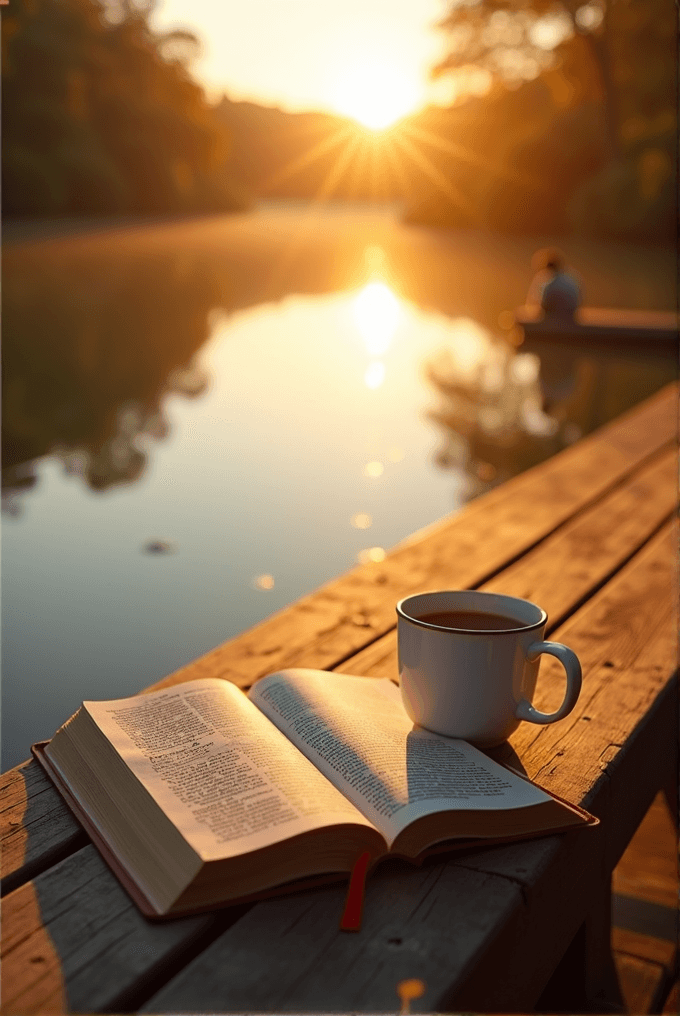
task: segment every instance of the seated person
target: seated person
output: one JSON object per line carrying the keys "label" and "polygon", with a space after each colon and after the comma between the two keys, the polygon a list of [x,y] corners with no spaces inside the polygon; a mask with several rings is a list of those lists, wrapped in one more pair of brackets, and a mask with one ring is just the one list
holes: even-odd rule
{"label": "seated person", "polygon": [[527,306],[533,309],[541,308],[547,317],[564,321],[571,321],[581,303],[581,292],[579,283],[576,277],[566,270],[564,259],[561,253],[555,249],[539,250],[532,259],[532,266],[537,272],[531,284],[526,302]]}

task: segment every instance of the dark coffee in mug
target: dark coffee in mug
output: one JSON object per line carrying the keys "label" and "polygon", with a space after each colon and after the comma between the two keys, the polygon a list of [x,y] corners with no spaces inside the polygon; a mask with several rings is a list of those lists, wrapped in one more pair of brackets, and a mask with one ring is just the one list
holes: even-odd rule
{"label": "dark coffee in mug", "polygon": [[456,630],[493,631],[515,630],[526,627],[526,623],[498,614],[475,611],[457,610],[445,610],[418,615],[417,619],[425,623]]}
{"label": "dark coffee in mug", "polygon": [[[406,713],[413,723],[436,734],[467,741],[483,748],[500,744],[512,734],[521,721],[543,724],[559,721],[573,709],[581,688],[581,667],[575,654],[563,644],[543,640],[547,619],[546,611],[532,602],[506,595],[472,590],[436,590],[411,595],[397,602],[398,663],[402,700]],[[561,706],[553,713],[543,713],[532,705],[541,654],[553,655],[564,665],[568,686]]]}

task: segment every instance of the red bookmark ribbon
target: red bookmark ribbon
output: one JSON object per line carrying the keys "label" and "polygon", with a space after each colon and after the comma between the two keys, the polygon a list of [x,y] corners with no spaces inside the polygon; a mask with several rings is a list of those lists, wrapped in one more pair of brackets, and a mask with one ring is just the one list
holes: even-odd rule
{"label": "red bookmark ribbon", "polygon": [[364,901],[366,877],[371,854],[367,851],[359,856],[352,870],[350,878],[344,910],[340,924],[340,930],[347,931],[359,931],[361,927],[361,921]]}

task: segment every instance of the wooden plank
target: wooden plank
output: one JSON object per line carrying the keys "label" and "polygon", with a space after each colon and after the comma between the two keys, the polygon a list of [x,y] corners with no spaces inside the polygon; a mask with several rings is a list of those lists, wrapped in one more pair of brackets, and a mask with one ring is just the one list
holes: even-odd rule
{"label": "wooden plank", "polygon": [[612,933],[612,946],[615,951],[633,956],[662,967],[670,977],[675,969],[678,951],[678,943],[654,937],[625,929],[614,927]]}
{"label": "wooden plank", "polygon": [[[677,503],[676,485],[677,453],[672,449],[663,453],[601,500],[577,515],[536,547],[482,586],[482,590],[521,597],[540,604],[549,613],[548,633],[552,631],[596,589],[607,581],[671,516]],[[397,678],[396,630],[394,629],[352,658],[353,672],[363,675]],[[348,664],[344,663],[335,669],[347,669]]]}
{"label": "wooden plank", "polygon": [[443,979],[459,976],[505,914],[508,918],[521,904],[521,889],[513,883],[442,863],[415,870],[394,862],[378,871],[368,887],[363,928],[359,936],[338,931],[344,891],[337,887],[261,904],[194,961],[189,976],[175,978],[142,1008],[142,1012],[193,1011],[282,1011],[307,1012],[398,1011],[397,985],[405,978],[416,977],[426,985],[424,995],[413,1002],[411,1012],[433,1012],[437,1010],[438,991]]}
{"label": "wooden plank", "polygon": [[[596,307],[584,306],[578,309],[576,316],[576,323],[581,326],[606,327],[613,330],[618,329],[623,330],[632,328],[667,331],[672,330],[678,331],[678,313],[671,311]],[[523,307],[517,309],[515,316],[518,323],[523,324],[541,323],[545,320],[540,312],[533,308]],[[568,321],[564,327],[570,326]]]}
{"label": "wooden plank", "polygon": [[584,307],[579,309],[574,321],[543,318],[534,311],[521,308],[515,313],[515,320],[523,335],[525,348],[553,343],[584,347],[600,347],[612,349],[631,349],[648,354],[652,351],[660,351],[677,356],[678,342],[678,314],[671,312],[628,310]]}
{"label": "wooden plank", "polygon": [[676,979],[670,990],[663,1005],[663,1016],[677,1016],[678,1012],[680,1012],[680,982]]}
{"label": "wooden plank", "polygon": [[66,808],[50,781],[35,760],[30,760],[0,777],[0,830],[2,857],[2,895],[85,844],[88,840],[82,829]]}
{"label": "wooden plank", "polygon": [[615,960],[625,1006],[625,1011],[632,1014],[645,1014],[658,1012],[666,983],[667,977],[663,967],[644,959],[624,953],[615,953]]}
{"label": "wooden plank", "polygon": [[627,848],[615,870],[612,883],[614,892],[643,899],[659,905],[677,910],[679,889],[678,860],[678,833],[663,796],[659,794]]}
{"label": "wooden plank", "polygon": [[677,506],[677,450],[672,449],[636,474],[606,497],[571,520],[549,539],[483,586],[485,590],[532,600],[548,609],[551,628],[563,622],[595,589],[624,565],[647,539],[672,516]]}
{"label": "wooden plank", "polygon": [[[569,619],[553,636],[576,650],[584,669],[584,688],[574,711],[562,723],[540,727],[523,723],[510,741],[530,777],[570,800],[579,801],[607,819],[608,831],[608,871],[614,868],[666,778],[677,769],[677,707],[675,591],[677,587],[675,552],[677,541],[675,524],[669,524],[589,603]],[[547,660],[535,698],[537,708],[549,711],[561,702],[563,677]]]}
{"label": "wooden plank", "polygon": [[[336,930],[344,898],[341,888],[260,904],[147,1002],[142,1012],[207,1011],[382,1012],[396,1009],[397,984],[405,978],[415,977],[425,983],[425,994],[413,1003],[412,1012],[475,1011],[523,1011],[537,997],[578,927],[598,880],[590,846],[560,865],[553,862],[558,840],[554,837],[525,845],[524,878],[532,876],[532,861],[550,871],[549,883],[555,891],[544,911],[537,915],[524,904],[525,887],[518,879],[489,875],[460,860],[416,869],[395,863],[381,867],[368,886],[362,931],[350,936]],[[468,971],[476,971],[480,978],[473,986],[465,983]]]}
{"label": "wooden plank", "polygon": [[[216,961],[213,946],[204,954],[212,974],[200,968],[187,979],[189,997],[177,994],[175,981],[167,990],[171,993],[153,1000],[150,1011],[166,1011],[168,1007],[200,1009],[207,990],[216,992],[203,1007],[220,1009],[228,999],[228,1008],[257,1008],[264,997],[276,1008],[283,1004],[301,1008],[321,1006],[331,997],[326,990],[342,991],[342,981],[331,975],[338,963],[345,976],[357,958],[347,954],[348,940],[371,944],[371,963],[358,979],[359,995],[343,999],[343,1007],[383,1008],[392,1003],[396,981],[403,979],[404,967],[430,985],[423,999],[424,1010],[434,1008],[450,980],[450,955],[460,957],[459,977],[468,963],[486,969],[481,960],[494,923],[507,926],[501,949],[507,951],[509,941],[521,942],[523,951],[534,925],[545,938],[540,921],[536,922],[537,899],[550,914],[571,915],[572,924],[579,919],[572,902],[583,897],[600,874],[597,863],[586,864],[590,850],[578,865],[562,838],[554,837],[536,842],[486,851],[436,869],[385,871],[372,885],[367,908],[376,907],[377,925],[368,924],[361,936],[342,936],[335,930],[343,899],[342,886],[259,905],[258,916],[248,916],[235,925],[225,954]],[[108,966],[111,949],[113,969],[119,971],[115,990],[131,993],[135,987],[122,974],[115,960],[117,943],[130,940],[130,931],[121,932],[117,915],[109,920],[103,939],[96,922],[86,910],[90,932],[96,934],[101,965]],[[647,558],[657,558],[659,550],[666,571],[670,571],[666,533],[624,571],[631,573],[619,582],[625,597],[649,587],[644,575],[654,570]],[[54,943],[59,941],[59,921],[82,921],[82,903],[75,896],[64,913],[41,906],[35,934],[47,931]],[[96,1009],[88,993],[91,989],[77,980],[86,955],[77,951],[71,964],[71,954],[58,951],[63,979],[71,1006],[78,983],[87,1008]],[[90,913],[111,915],[107,895],[115,889],[124,897],[115,880],[99,861],[100,871],[106,889],[90,889]],[[634,670],[639,656],[650,660],[655,673],[655,657],[643,640],[648,637],[658,642],[655,628],[643,620],[636,633],[637,656],[622,659],[620,665]],[[617,599],[614,580],[599,596],[609,617],[622,609],[620,591]],[[63,863],[33,883],[41,886],[58,875],[56,886],[64,886]],[[285,948],[274,933],[284,919],[295,933]],[[453,930],[443,931],[452,923],[447,901],[455,897],[458,922]],[[408,907],[397,916],[392,905],[401,892],[406,894]],[[24,1010],[35,988],[32,981],[18,993]],[[271,955],[277,956],[275,985],[262,969],[262,963],[269,969]],[[599,743],[595,745],[595,772],[603,786],[608,785],[600,769]],[[315,948],[301,950],[299,936],[311,935]],[[279,971],[279,961],[286,970],[293,966],[294,984]],[[503,984],[503,991],[523,989],[521,974],[517,975],[520,984]],[[31,972],[25,957],[17,956],[18,970]],[[412,926],[410,918],[421,910],[424,924]],[[320,943],[331,947],[331,959],[319,954]],[[434,914],[426,900],[435,897],[441,907]],[[149,928],[125,898],[127,911]],[[584,883],[578,893],[573,883],[574,871]],[[238,984],[225,984],[221,978],[231,972]],[[479,990],[475,982],[465,985],[468,996]],[[552,948],[564,947],[557,934],[551,941]],[[313,984],[303,981],[319,968]],[[565,919],[561,934],[572,930]],[[604,668],[604,676],[611,680],[611,668]],[[604,713],[609,714],[610,703],[603,701]],[[582,612],[588,620],[592,611],[585,607]],[[477,937],[471,934],[468,922],[472,921]],[[19,926],[11,913],[9,926]],[[151,972],[137,970],[142,980]],[[249,949],[260,957],[259,968]],[[77,868],[84,870],[79,854]],[[256,967],[251,973],[245,961]],[[45,1004],[41,995],[35,1005]],[[253,922],[253,933],[245,933]],[[530,906],[520,906],[523,898]],[[244,934],[247,947],[243,953]]]}
{"label": "wooden plank", "polygon": [[612,918],[618,927],[668,941],[677,942],[680,934],[677,894],[673,905],[669,907],[638,897],[624,895],[620,893],[612,893]]}
{"label": "wooden plank", "polygon": [[[668,649],[673,643],[673,638],[666,638],[665,631],[660,631],[663,627],[664,617],[661,617],[664,611],[657,611],[657,615],[651,618],[648,611],[642,610],[642,621],[638,624],[634,617],[631,625],[629,615],[632,608],[631,595],[634,602],[639,602],[641,591],[647,591],[647,601],[651,598],[652,602],[660,603],[671,602],[671,598],[668,595],[669,590],[667,582],[664,587],[662,572],[669,572],[669,563],[672,559],[672,553],[669,549],[668,545],[663,544],[664,559],[660,563],[655,556],[651,566],[649,564],[650,554],[640,556],[646,563],[642,570],[638,559],[631,563],[622,573],[625,579],[622,587],[624,592],[622,594],[620,590],[615,595],[612,590],[620,576],[606,587],[604,592],[606,591],[609,597],[606,601],[605,606],[605,616],[609,611],[609,628],[607,630],[606,619],[596,617],[597,623],[596,628],[599,633],[600,641],[604,638],[606,642],[607,632],[611,637],[612,618],[616,621],[616,612],[621,619],[625,629],[625,637],[618,648],[627,651],[628,655],[624,651],[619,652],[619,657],[615,660],[604,660],[595,654],[595,643],[589,637],[591,633],[589,628],[586,630],[583,625],[576,629],[579,636],[583,635],[584,641],[584,652],[591,652],[591,657],[595,662],[598,667],[598,675],[601,670],[607,671],[605,676],[612,677],[612,670],[617,670],[617,677],[620,677],[620,672],[626,673],[633,668],[640,666],[640,675],[641,679],[640,683],[644,685],[649,684],[650,676],[658,681],[663,681],[663,674],[668,675],[668,662],[669,656]],[[523,887],[523,891],[526,897],[528,883],[535,884],[531,880],[533,877],[526,867],[528,856],[535,857],[537,856],[530,851],[527,853],[529,845],[523,845],[522,855],[524,860],[519,861],[519,854],[515,854],[515,860],[509,864],[507,860],[507,855],[500,867],[506,869],[498,873],[498,877],[505,881],[498,882],[495,871],[485,871],[477,865],[481,859],[475,856],[474,862],[475,865],[474,870],[481,875],[487,880],[482,882],[483,885],[489,884],[488,877],[493,875],[492,881],[497,891],[501,898],[506,901],[501,907],[501,915],[504,913],[503,908],[507,903],[507,899],[505,895],[505,890],[498,887],[504,885],[506,880],[516,891],[518,885]],[[613,742],[611,736],[611,731],[604,728],[598,732],[598,736],[605,739],[606,743],[606,748],[603,754],[597,760],[599,767],[594,774],[597,776],[602,774],[602,769],[609,770],[614,774],[616,770],[617,756],[622,753],[619,750],[611,751],[613,744],[619,745],[619,741]],[[373,974],[371,973],[368,979],[364,978],[360,978],[365,988],[365,995],[360,996],[366,998],[368,1007],[371,1007],[370,1000],[380,996],[385,1004],[377,1007],[385,1007],[387,1004],[386,988],[387,980],[377,981],[375,991],[369,989],[369,982],[373,983]],[[645,656],[645,660],[644,665],[639,665],[637,656],[631,657],[631,653],[638,645],[639,641],[642,637],[651,639],[653,644],[656,648]],[[395,885],[400,884],[403,880],[401,876],[395,883],[395,879],[389,880],[386,884],[386,893],[383,904],[380,905],[384,907],[384,914],[387,915],[389,910],[389,901],[396,890]],[[555,768],[550,771],[548,775],[556,780],[556,785],[560,786],[560,780],[564,781],[565,775],[565,767],[558,764]],[[384,965],[390,977],[396,968],[393,962],[392,965],[383,963],[384,957],[376,955],[373,959],[378,965],[381,970]],[[493,863],[497,862],[504,849],[508,850],[511,848],[497,848],[496,851],[487,851],[483,853],[486,855],[487,863],[492,863],[488,860],[491,855],[497,859]],[[441,991],[442,979],[443,975],[441,971],[433,968],[431,977],[434,977],[437,986],[437,990]],[[506,921],[506,927],[514,926],[516,932],[517,917],[511,917],[514,912],[511,906]],[[409,945],[409,955],[413,954],[415,949],[415,955],[418,956],[421,950],[417,939]],[[552,869],[555,868],[551,859],[549,863],[544,859],[537,858],[534,863],[537,865],[544,864],[544,867]],[[431,1007],[432,991],[423,996],[423,1004],[426,1008]],[[524,863],[524,877],[529,880],[525,886],[520,878],[518,877],[517,870]],[[599,704],[595,703],[594,713],[601,709],[603,703],[607,704],[606,697],[603,693],[599,700]],[[531,755],[531,751],[534,751],[534,761],[540,758],[535,751],[535,746],[533,742],[527,746],[528,755]],[[656,554],[663,541],[655,540],[649,545]],[[539,706],[546,708],[552,689],[546,688],[546,702],[541,703],[539,699]],[[66,912],[72,915],[70,919],[76,920],[77,907],[73,906]],[[548,742],[547,747],[554,749],[552,759],[559,758],[560,753],[559,749],[555,750],[553,745]],[[624,445],[629,438],[627,433],[619,434],[618,438]],[[638,698],[637,707],[646,707],[645,704],[649,705],[649,698],[643,701]],[[119,980],[118,987],[121,990],[129,990],[129,986],[125,986],[123,980]],[[447,942],[458,949],[458,940],[454,943],[449,939],[444,938],[441,942]],[[48,878],[54,872],[59,872],[61,865],[51,871],[53,872],[47,872],[43,878]],[[653,576],[657,571],[657,585],[650,581],[650,576],[648,572]],[[608,779],[600,780],[600,787],[608,787]],[[634,579],[630,580],[631,567],[634,565],[635,574]],[[599,603],[603,602],[603,595],[601,593],[595,600]],[[621,613],[622,607],[621,598],[623,594],[623,604],[628,612]],[[484,948],[479,943],[484,941],[484,935],[477,943],[480,950]],[[555,728],[542,728],[539,734],[553,729]],[[615,662],[615,667],[607,667],[607,662]],[[579,612],[570,622],[576,620],[583,612]],[[629,439],[634,443],[637,439],[635,434]],[[345,669],[355,669],[348,662]],[[615,732],[619,737],[622,736],[621,732],[618,728]],[[103,957],[107,953],[108,945],[102,952]],[[477,884],[474,895],[478,895],[479,887]],[[330,927],[337,916],[330,918]],[[392,940],[391,947],[394,953],[394,947],[395,943]],[[403,970],[401,970],[399,979],[403,979]],[[44,917],[41,915],[41,927],[44,922]],[[651,753],[649,757],[653,761],[655,756]],[[404,955],[397,957],[400,961],[404,959]],[[394,1003],[391,995],[389,1006]],[[392,939],[399,938],[398,934],[392,936]],[[263,940],[263,945],[267,940],[266,934]],[[293,995],[285,996],[292,998],[296,995],[293,991]],[[461,937],[467,942],[466,934]],[[602,646],[601,644],[598,651],[602,652]],[[218,1003],[217,1008],[221,1008],[222,1004]],[[473,870],[469,866],[464,870]],[[342,893],[342,889],[338,889],[337,892]],[[27,992],[31,986],[30,985],[26,987]],[[567,796],[575,796],[572,794],[567,793]],[[409,872],[408,877],[415,873]],[[671,651],[670,657],[672,660],[673,656]],[[102,909],[98,904],[98,911]],[[458,868],[463,869],[459,863]],[[617,714],[616,708],[613,714]],[[380,954],[380,948],[376,951]],[[555,847],[556,851],[561,848]],[[391,986],[389,991],[393,992]],[[616,703],[616,696],[613,701]],[[649,729],[653,728],[648,724]],[[466,919],[469,920],[469,913]],[[583,721],[583,716],[579,718]],[[545,846],[545,841],[541,841]],[[345,936],[342,941],[346,941]],[[387,945],[391,945],[388,940]],[[148,976],[145,972],[144,977]],[[617,591],[620,588],[616,586]],[[586,606],[590,608],[591,604]],[[657,692],[659,687],[657,683]],[[545,885],[542,891],[545,891]],[[91,1005],[88,1003],[88,1009]],[[611,655],[616,656],[613,652]]]}
{"label": "wooden plank", "polygon": [[[673,449],[659,453],[601,500],[594,503],[481,588],[522,596],[540,602],[549,612],[552,628],[628,557],[673,510],[675,503],[675,453]],[[52,858],[80,844],[72,839],[78,830],[58,795],[35,764],[26,769],[22,766],[7,778],[27,790],[26,814],[33,815],[32,793],[38,794],[46,820],[33,822],[27,839],[21,826],[6,826],[3,830],[3,875],[12,887],[52,862]],[[346,629],[347,624],[367,623],[370,637],[376,637],[371,615],[360,607],[360,599],[346,603],[342,614],[343,578],[217,651],[222,660],[235,660],[239,666],[260,632],[264,650],[271,647],[272,627],[282,635],[290,622],[290,642],[302,645],[307,611],[311,628],[317,632],[323,610],[328,607],[327,632],[329,644]],[[426,533],[418,543],[410,544],[402,555],[405,570],[413,557],[412,575],[428,559],[433,566],[429,572],[419,571],[419,589],[441,583],[461,585],[455,571],[459,564],[442,545],[443,535],[435,528],[434,550],[428,550],[432,534]],[[362,654],[353,657],[354,672],[383,676],[396,676],[396,641],[394,635],[396,588],[384,608],[383,627],[393,628],[390,634],[373,642]],[[314,645],[295,661],[302,665],[332,668],[347,655],[340,642],[331,661],[314,655]],[[451,546],[459,529],[466,543],[474,537],[468,511],[443,527]],[[203,675],[205,657],[169,678],[168,683]],[[668,414],[668,404],[659,396],[644,408]],[[442,561],[450,562],[447,576],[441,576]],[[528,491],[524,491],[523,512],[526,521]],[[275,668],[274,651],[264,672]],[[18,821],[20,807],[11,814],[11,821]],[[376,583],[382,573],[372,564]],[[334,627],[332,615],[341,619]],[[262,665],[262,653],[258,654],[258,666]],[[383,586],[378,582],[376,588],[382,594]]]}
{"label": "wooden plank", "polygon": [[3,1014],[127,1011],[155,981],[168,979],[224,921],[211,915],[155,924],[144,919],[91,845],[86,847],[4,898],[2,906],[3,927],[2,972]]}
{"label": "wooden plank", "polygon": [[[303,1011],[311,1008],[384,1011],[394,1004],[394,983],[405,976],[423,979],[428,989],[413,1011],[432,1011],[459,1007],[502,1011],[503,1006],[540,991],[541,964],[549,973],[548,952],[565,932],[569,934],[588,911],[588,899],[606,876],[620,837],[615,810],[637,812],[664,774],[655,768],[673,732],[669,674],[675,664],[675,642],[672,620],[672,534],[666,529],[558,633],[577,643],[586,669],[585,693],[575,716],[555,726],[536,729],[525,723],[512,742],[530,775],[539,775],[553,790],[575,801],[585,801],[606,819],[598,830],[475,852],[437,868],[438,893],[417,871],[384,872],[372,883],[367,900],[367,925],[358,936],[341,936],[334,930],[341,896],[305,896],[281,914],[269,903],[260,904],[189,967],[151,999],[143,1011],[234,1009],[269,1007]],[[477,884],[471,897],[450,873],[462,870],[492,877],[490,882]],[[506,897],[500,905],[497,877],[522,890],[513,907]],[[561,689],[548,686],[541,692],[539,707],[550,708]],[[401,911],[396,901],[407,897],[409,905]],[[621,706],[635,684],[635,698]],[[606,752],[614,743],[620,746],[614,754]],[[496,916],[487,924],[490,907]],[[613,847],[607,842],[612,825]]]}

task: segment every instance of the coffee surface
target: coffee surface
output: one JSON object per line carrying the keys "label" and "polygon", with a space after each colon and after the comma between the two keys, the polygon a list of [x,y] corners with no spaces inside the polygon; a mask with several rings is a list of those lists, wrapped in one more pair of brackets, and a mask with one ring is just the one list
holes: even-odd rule
{"label": "coffee surface", "polygon": [[426,623],[446,628],[481,631],[493,631],[524,628],[525,624],[503,615],[474,611],[452,610],[425,613],[420,615],[417,619]]}

